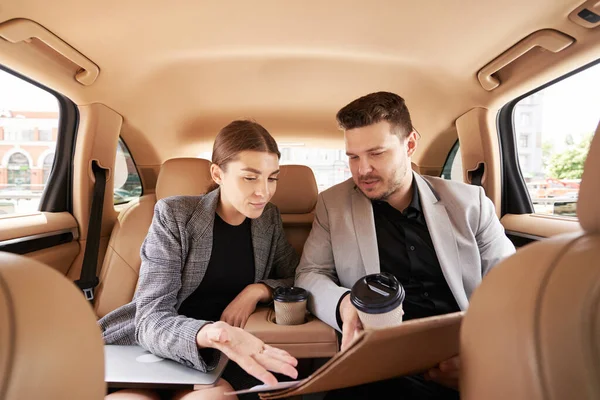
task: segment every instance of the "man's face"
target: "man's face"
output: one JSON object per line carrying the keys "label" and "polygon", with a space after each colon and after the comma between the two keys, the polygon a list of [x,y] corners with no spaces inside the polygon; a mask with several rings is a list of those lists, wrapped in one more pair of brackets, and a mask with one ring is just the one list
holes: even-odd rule
{"label": "man's face", "polygon": [[349,163],[354,182],[367,197],[373,200],[386,200],[392,195],[412,182],[411,171],[411,157],[417,147],[416,135],[414,131],[407,137],[402,139],[397,135],[393,133],[391,125],[386,121],[382,121],[375,124],[345,131],[345,138],[346,152],[349,157]]}

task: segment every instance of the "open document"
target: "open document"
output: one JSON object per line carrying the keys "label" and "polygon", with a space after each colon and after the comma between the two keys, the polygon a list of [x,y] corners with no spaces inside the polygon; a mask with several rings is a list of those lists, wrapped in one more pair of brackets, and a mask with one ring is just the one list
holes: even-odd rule
{"label": "open document", "polygon": [[239,394],[253,392],[259,392],[262,399],[274,399],[304,394],[321,392],[423,372],[443,361],[459,354],[459,334],[464,311],[445,315],[407,321],[396,327],[363,332],[346,350],[337,354],[310,376],[301,380],[279,383],[273,386],[261,385],[233,393]]}

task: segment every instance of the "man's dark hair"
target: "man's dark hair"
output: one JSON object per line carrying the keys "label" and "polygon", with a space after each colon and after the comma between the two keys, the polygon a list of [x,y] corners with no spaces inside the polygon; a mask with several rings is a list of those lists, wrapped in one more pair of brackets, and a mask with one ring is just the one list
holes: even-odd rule
{"label": "man's dark hair", "polygon": [[394,93],[386,92],[375,92],[356,99],[338,111],[336,118],[341,129],[348,130],[368,126],[383,121],[389,122],[392,126],[393,132],[403,138],[407,137],[413,129],[410,114],[403,98]]}

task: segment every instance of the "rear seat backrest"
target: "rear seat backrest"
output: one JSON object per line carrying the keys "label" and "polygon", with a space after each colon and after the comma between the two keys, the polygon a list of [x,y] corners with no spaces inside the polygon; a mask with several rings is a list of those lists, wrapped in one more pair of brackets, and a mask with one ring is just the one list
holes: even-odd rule
{"label": "rear seat backrest", "polygon": [[280,167],[280,178],[277,186],[277,190],[271,201],[274,204],[279,208],[282,218],[283,224],[287,239],[299,255],[301,255],[305,242],[310,232],[314,217],[314,209],[316,205],[318,194],[317,184],[313,172],[309,167],[301,165],[284,165]]}
{"label": "rear seat backrest", "polygon": [[168,160],[161,166],[157,181],[155,193],[142,196],[137,200],[130,203],[120,214],[112,232],[100,275],[100,283],[96,290],[95,297],[95,310],[98,317],[102,317],[111,311],[131,301],[137,284],[141,262],[140,251],[142,243],[146,236],[152,221],[155,204],[157,200],[176,195],[199,195],[205,193],[212,182],[209,170],[210,164],[208,160],[196,158],[177,158]]}

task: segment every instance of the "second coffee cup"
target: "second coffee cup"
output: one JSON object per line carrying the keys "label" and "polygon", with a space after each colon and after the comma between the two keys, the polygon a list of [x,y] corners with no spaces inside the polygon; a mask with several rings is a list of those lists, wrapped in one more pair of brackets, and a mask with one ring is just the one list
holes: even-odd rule
{"label": "second coffee cup", "polygon": [[405,296],[405,292],[403,287],[394,275],[387,273],[378,273],[365,276],[357,281],[352,287],[350,297],[351,302],[357,310],[362,324],[365,329],[374,329],[392,327],[402,323],[403,310],[402,306]]}
{"label": "second coffee cup", "polygon": [[279,287],[275,289],[273,296],[276,321],[276,323],[280,325],[295,325],[304,324],[306,317],[306,305],[308,297],[308,293],[305,289],[298,287],[292,287],[288,288],[284,287]]}

